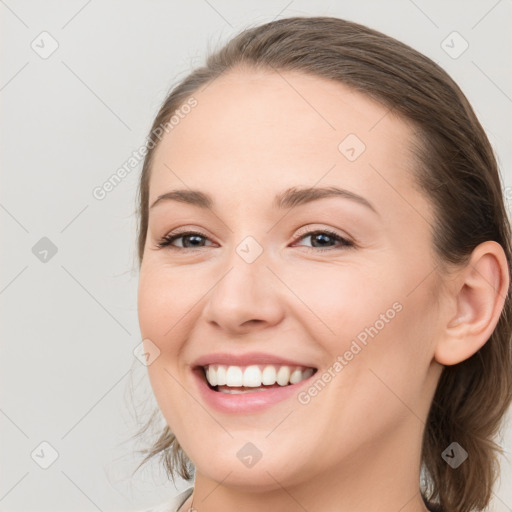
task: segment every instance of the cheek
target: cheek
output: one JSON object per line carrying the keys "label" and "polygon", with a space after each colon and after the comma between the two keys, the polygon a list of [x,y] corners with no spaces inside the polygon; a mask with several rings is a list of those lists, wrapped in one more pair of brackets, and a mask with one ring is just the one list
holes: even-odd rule
{"label": "cheek", "polygon": [[187,394],[179,383],[183,377],[177,364],[182,346],[187,338],[187,329],[191,329],[189,317],[186,313],[190,308],[188,304],[192,297],[187,288],[179,285],[177,275],[172,278],[168,270],[149,266],[141,269],[138,290],[138,313],[140,330],[144,345],[145,351],[158,350],[158,355],[147,368],[149,380],[157,403],[166,421],[174,432],[176,426],[173,411],[180,410],[181,404],[187,403]]}
{"label": "cheek", "polygon": [[146,269],[142,268],[140,274],[138,292],[138,311],[139,323],[142,337],[151,339],[159,348],[163,352],[170,350],[176,345],[172,343],[173,338],[178,340],[190,321],[191,316],[198,301],[208,289],[204,283],[193,277],[190,272],[183,272],[176,268],[171,269],[159,266],[152,266],[148,265]]}
{"label": "cheek", "polygon": [[160,352],[167,350],[166,344],[162,342],[166,335],[166,331],[170,329],[173,324],[172,304],[169,304],[166,289],[162,282],[158,279],[154,279],[155,275],[141,273],[138,292],[138,314],[140,331],[143,340],[149,340],[159,348]]}
{"label": "cheek", "polygon": [[366,329],[377,323],[378,331],[384,326],[381,315],[385,315],[385,321],[394,318],[397,312],[393,305],[400,298],[396,285],[397,281],[382,283],[382,272],[378,269],[373,273],[353,265],[347,265],[335,268],[331,265],[324,264],[300,273],[286,275],[285,280],[293,283],[294,291],[299,300],[298,307],[305,307],[304,314],[297,317],[314,329],[317,341],[323,340],[331,345],[329,351],[338,354],[347,348],[351,340],[357,337],[364,340]]}
{"label": "cheek", "polygon": [[416,404],[424,392],[424,387],[432,358],[436,332],[436,309],[433,298],[434,291],[425,286],[421,289],[417,289],[412,293],[397,290],[391,293],[382,294],[369,305],[371,315],[361,309],[359,319],[367,319],[359,330],[344,342],[344,359],[348,361],[343,377],[351,384],[347,387],[355,393],[359,389],[361,398],[366,402],[362,409],[373,410],[385,403],[390,406],[393,414],[403,412],[404,404]]}
{"label": "cheek", "polygon": [[323,345],[333,362],[340,356],[344,356],[350,366],[382,368],[393,377],[393,370],[406,373],[427,370],[435,334],[436,310],[434,299],[435,293],[429,280],[423,280],[428,271],[409,267],[407,273],[396,264],[387,266],[384,274],[381,268],[363,272],[354,267],[333,270],[332,267],[306,273],[295,280],[297,294],[310,309],[303,318],[303,324],[314,329],[312,336]]}

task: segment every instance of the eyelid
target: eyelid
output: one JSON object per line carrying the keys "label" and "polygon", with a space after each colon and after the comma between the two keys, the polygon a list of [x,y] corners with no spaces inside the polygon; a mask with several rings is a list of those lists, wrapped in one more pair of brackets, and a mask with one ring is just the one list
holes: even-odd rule
{"label": "eyelid", "polygon": [[306,225],[298,230],[297,234],[294,237],[299,238],[307,234],[311,234],[321,232],[329,233],[338,237],[346,239],[348,241],[353,241],[351,237],[347,234],[341,232],[335,228],[325,226],[317,225]]}

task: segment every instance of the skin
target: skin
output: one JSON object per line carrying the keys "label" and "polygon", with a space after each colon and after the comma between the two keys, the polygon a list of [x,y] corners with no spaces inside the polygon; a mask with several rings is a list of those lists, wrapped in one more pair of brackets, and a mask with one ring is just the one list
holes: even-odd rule
{"label": "skin", "polygon": [[[225,75],[194,94],[199,104],[160,142],[155,154],[150,183],[150,205],[162,194],[177,188],[199,189],[212,195],[216,203],[211,210],[175,201],[163,201],[150,210],[147,238],[140,274],[138,304],[141,335],[159,348],[161,354],[148,368],[152,388],[165,419],[196,468],[193,506],[200,512],[235,510],[256,511],[417,512],[426,510],[419,493],[421,441],[429,408],[443,366],[467,359],[485,343],[497,323],[508,284],[505,255],[497,242],[487,242],[475,249],[470,264],[443,276],[435,263],[432,245],[433,214],[429,201],[416,186],[411,171],[414,163],[409,151],[413,127],[377,103],[339,83],[294,72],[276,73],[240,69]],[[206,353],[260,351],[307,361],[322,374],[349,349],[354,338],[398,302],[403,307],[306,406],[293,397],[254,414],[218,413],[202,401],[191,374],[191,362]],[[365,197],[378,213],[348,198],[326,198],[282,212],[271,205],[274,195],[292,186],[339,186]],[[198,249],[187,238],[174,241],[175,249],[156,247],[161,238],[181,227],[206,233]],[[337,147],[351,132],[364,142],[366,150],[351,163]],[[237,244],[252,235],[264,252],[250,265],[236,253]],[[330,238],[325,248],[305,233],[326,228],[355,243],[349,248]],[[262,452],[262,459],[252,468],[245,467],[235,453],[249,441]],[[193,248],[181,253],[184,242]],[[190,498],[180,510],[188,510]]]}

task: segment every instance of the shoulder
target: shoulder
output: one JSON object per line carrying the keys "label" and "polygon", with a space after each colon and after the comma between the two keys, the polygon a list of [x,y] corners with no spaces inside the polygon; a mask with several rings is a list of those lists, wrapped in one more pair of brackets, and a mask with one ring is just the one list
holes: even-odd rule
{"label": "shoulder", "polygon": [[170,500],[167,500],[165,503],[141,510],[137,512],[176,512],[179,508],[188,498],[192,493],[194,487],[189,487],[176,496]]}

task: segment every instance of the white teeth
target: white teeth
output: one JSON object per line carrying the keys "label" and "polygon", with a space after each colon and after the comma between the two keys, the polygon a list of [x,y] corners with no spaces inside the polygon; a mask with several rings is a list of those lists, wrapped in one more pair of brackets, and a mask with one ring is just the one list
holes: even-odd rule
{"label": "white teeth", "polygon": [[267,385],[271,385],[275,383],[276,381],[276,370],[274,366],[266,366],[263,371],[262,374],[262,384]]}
{"label": "white teeth", "polygon": [[261,386],[261,373],[257,365],[253,365],[247,367],[243,373],[243,387],[257,387]]}
{"label": "white teeth", "polygon": [[[229,366],[226,373],[226,385],[235,387],[239,387],[243,385],[243,379],[242,368],[235,366]],[[217,373],[214,369],[211,373]]]}
{"label": "white teeth", "polygon": [[216,374],[217,380],[217,385],[226,385],[226,367],[222,366],[218,366]]}
{"label": "white teeth", "polygon": [[206,376],[208,381],[212,386],[216,386],[217,384],[217,373],[212,366],[207,367],[207,371]]}
{"label": "white teeth", "polygon": [[296,369],[291,374],[289,380],[290,383],[293,384],[300,382],[302,379],[302,373],[300,370]]}
{"label": "white teeth", "polygon": [[288,384],[290,379],[290,368],[287,366],[283,366],[279,368],[277,375],[277,382],[280,386],[284,386]]}
{"label": "white teeth", "polygon": [[[241,387],[258,388],[263,385],[267,386],[277,384],[281,386],[285,386],[289,384],[295,384],[310,377],[314,372],[313,368],[266,365],[252,365],[245,367],[221,365],[215,365],[206,366],[206,378],[209,384],[213,387],[218,386]],[[228,392],[246,392],[237,390],[228,390]]]}

